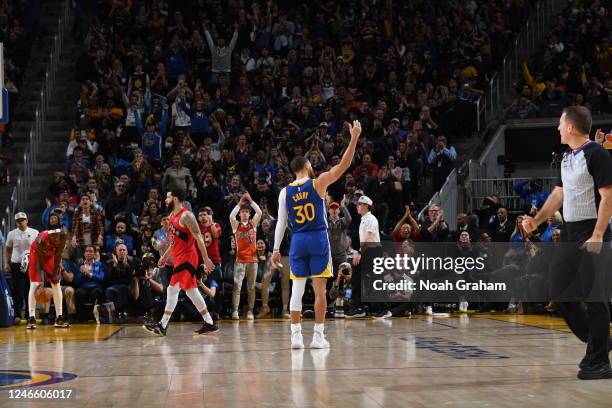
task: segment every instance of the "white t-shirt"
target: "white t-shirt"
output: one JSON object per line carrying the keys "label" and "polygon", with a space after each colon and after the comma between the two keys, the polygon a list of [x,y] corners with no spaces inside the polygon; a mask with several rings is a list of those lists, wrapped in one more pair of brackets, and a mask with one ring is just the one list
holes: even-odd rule
{"label": "white t-shirt", "polygon": [[31,245],[38,235],[38,230],[28,227],[24,232],[18,228],[10,231],[7,236],[7,245],[12,246],[11,259],[11,263],[21,263],[22,258],[24,251],[29,250]]}
{"label": "white t-shirt", "polygon": [[[191,120],[190,116],[186,113],[180,105],[179,101],[175,101],[172,105],[172,114],[175,118],[174,125],[178,127],[187,127],[191,126]],[[185,105],[189,108],[189,104]]]}
{"label": "white t-shirt", "polygon": [[376,242],[380,243],[379,226],[378,220],[376,218],[370,211],[361,217],[361,222],[359,228],[359,234],[360,242],[366,242],[365,240],[368,232],[373,233],[374,237],[374,241],[367,241],[370,242]]}

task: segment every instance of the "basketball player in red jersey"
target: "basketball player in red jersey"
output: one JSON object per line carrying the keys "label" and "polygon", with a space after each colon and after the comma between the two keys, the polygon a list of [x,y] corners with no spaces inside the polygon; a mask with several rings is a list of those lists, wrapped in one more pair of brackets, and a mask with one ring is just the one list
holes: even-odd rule
{"label": "basketball player in red jersey", "polygon": [[62,311],[62,294],[60,286],[61,274],[61,256],[68,235],[60,229],[40,232],[30,248],[28,267],[28,273],[30,281],[30,288],[28,297],[29,305],[29,317],[27,325],[27,329],[36,329],[36,324],[35,313],[36,305],[35,294],[38,286],[44,284],[43,279],[51,283],[56,314],[55,327],[61,328],[65,328],[69,327],[68,322],[64,319]]}
{"label": "basketball player in red jersey", "polygon": [[168,323],[177,304],[179,294],[181,289],[185,292],[202,316],[204,322],[201,328],[194,333],[199,334],[208,334],[218,331],[218,327],[214,324],[211,316],[208,311],[204,300],[197,288],[196,272],[198,265],[198,256],[196,244],[202,255],[204,266],[207,271],[214,271],[214,265],[208,256],[203,238],[197,221],[194,215],[183,206],[185,195],[184,191],[176,189],[168,192],[165,202],[170,212],[168,232],[171,243],[169,247],[158,262],[158,266],[165,266],[167,258],[171,254],[174,260],[172,276],[167,291],[167,301],[164,314],[160,322],[151,324],[146,324],[142,327],[156,335],[165,336]]}

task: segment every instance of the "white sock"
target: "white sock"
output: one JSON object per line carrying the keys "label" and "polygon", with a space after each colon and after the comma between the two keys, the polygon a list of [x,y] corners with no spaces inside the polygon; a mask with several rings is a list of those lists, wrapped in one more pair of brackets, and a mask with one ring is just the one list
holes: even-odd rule
{"label": "white sock", "polygon": [[30,282],[30,287],[28,295],[29,317],[35,317],[36,309],[36,303],[35,292],[38,286],[39,286],[39,282]]}
{"label": "white sock", "polygon": [[166,328],[173,312],[177,304],[180,291],[180,287],[177,285],[173,286],[168,286],[167,291],[167,297],[165,311],[160,323],[161,323],[163,328]]}
{"label": "white sock", "polygon": [[315,324],[314,327],[314,331],[323,334],[324,330],[324,324]]}
{"label": "white sock", "polygon": [[171,314],[164,313],[160,322],[163,328],[166,328],[168,324],[171,317]]}
{"label": "white sock", "polygon": [[301,332],[301,323],[299,323],[293,324],[292,322],[291,327],[291,333],[294,334],[294,333]]}
{"label": "white sock", "polygon": [[211,325],[213,324],[213,320],[208,310],[204,310],[206,311],[203,313],[201,313],[204,321],[205,322]]}
{"label": "white sock", "polygon": [[53,284],[52,286],[54,305],[55,305],[56,317],[63,316],[63,303],[62,294],[59,282],[58,284]]}

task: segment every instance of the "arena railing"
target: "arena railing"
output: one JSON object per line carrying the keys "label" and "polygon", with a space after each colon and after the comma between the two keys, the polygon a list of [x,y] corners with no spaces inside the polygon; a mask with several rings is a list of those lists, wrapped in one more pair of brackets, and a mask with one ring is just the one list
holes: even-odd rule
{"label": "arena railing", "polygon": [[39,144],[44,136],[47,126],[47,117],[49,105],[54,89],[61,56],[64,48],[65,38],[70,26],[71,12],[71,2],[67,0],[64,4],[56,25],[57,29],[49,53],[49,58],[39,94],[39,100],[34,115],[34,123],[29,132],[29,142],[23,155],[23,167],[19,172],[11,196],[11,202],[6,207],[1,221],[3,234],[14,228],[14,214],[23,208],[28,198],[28,194],[34,173]]}
{"label": "arena railing", "polygon": [[[495,123],[494,119],[500,117],[509,102],[508,98],[514,94],[514,86],[518,81],[521,74],[520,65],[546,36],[554,17],[561,9],[567,5],[568,0],[543,0],[536,3],[535,8],[519,33],[514,40],[510,49],[504,57],[500,69],[491,77],[485,90],[485,94],[476,101],[476,128],[480,139]],[[477,168],[481,174],[487,173],[487,161],[482,159],[477,161],[467,161],[460,167],[452,172],[440,191],[434,194],[426,207],[421,210],[420,215],[423,215],[430,204],[438,204],[445,210],[446,220],[450,227],[456,224],[456,213],[468,211],[471,203],[468,198],[470,185],[469,181],[474,179],[473,175]],[[445,200],[451,200],[451,195],[455,195],[452,203]],[[485,154],[486,157],[494,157],[490,154]]]}
{"label": "arena railing", "polygon": [[514,88],[521,75],[521,65],[544,39],[549,32],[549,27],[554,17],[561,9],[567,5],[568,0],[544,0],[535,4],[535,9],[531,14],[519,34],[514,40],[511,48],[502,61],[501,67],[490,79],[485,93],[477,105],[477,129],[480,134],[487,130],[487,125],[492,123],[493,119],[497,118],[511,102],[509,98],[513,97],[515,92]]}
{"label": "arena railing", "polygon": [[423,220],[430,205],[438,205],[444,212],[444,218],[450,229],[452,231],[456,230],[457,226],[456,220],[460,207],[457,178],[457,169],[453,169],[451,173],[447,177],[441,189],[432,196],[428,203],[420,212],[418,218],[419,220]]}
{"label": "arena railing", "polygon": [[[502,206],[511,210],[516,210],[521,208],[528,203],[524,203],[519,195],[514,192],[513,187],[517,182],[525,180],[525,178],[494,178],[492,179],[474,179],[470,180],[469,193],[469,210],[472,212],[479,208],[486,197],[494,194],[500,198],[500,202]],[[539,177],[543,184],[543,191],[552,191],[557,181],[557,177]]]}

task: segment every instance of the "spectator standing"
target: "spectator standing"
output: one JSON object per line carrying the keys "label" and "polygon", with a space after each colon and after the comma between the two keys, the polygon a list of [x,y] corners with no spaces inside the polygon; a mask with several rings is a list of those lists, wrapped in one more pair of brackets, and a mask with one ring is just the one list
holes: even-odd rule
{"label": "spectator standing", "polygon": [[[333,270],[337,271],[340,264],[347,261],[348,238],[347,231],[351,224],[352,218],[347,208],[348,200],[347,196],[345,194],[340,204],[333,202],[328,207],[328,232],[332,261]],[[340,217],[340,213],[342,213],[342,217]]]}
{"label": "spectator standing", "polygon": [[102,215],[92,207],[90,197],[86,194],[81,194],[79,205],[73,216],[71,245],[76,251],[75,257],[80,258],[83,256],[84,247],[88,245],[94,245],[98,247],[102,246],[104,242],[104,225]]}
{"label": "spectator standing", "polygon": [[[207,206],[208,207],[201,208],[198,213],[198,222],[200,230],[204,239],[208,255],[215,266],[214,271],[210,271],[213,278],[221,278],[221,266],[222,262],[221,251],[219,242],[222,234],[222,229],[220,224],[214,222],[213,217],[213,212],[212,208]],[[202,259],[199,259],[199,265],[203,264]]]}
{"label": "spectator standing", "polygon": [[445,136],[439,136],[435,148],[430,151],[428,158],[428,163],[433,169],[433,190],[438,192],[443,185],[447,177],[451,172],[454,166],[454,163],[457,158],[457,154],[453,146],[449,147],[447,145],[447,140]]}
{"label": "spectator standing", "polygon": [[237,23],[234,25],[235,29],[230,44],[226,46],[224,38],[219,38],[216,45],[210,33],[206,28],[204,34],[211,53],[212,64],[211,69],[212,74],[211,78],[211,82],[215,84],[219,83],[219,76],[223,74],[227,75],[227,81],[230,81],[232,54],[238,39],[238,26]]}
{"label": "spectator standing", "polygon": [[28,301],[29,281],[27,271],[21,271],[22,260],[25,254],[28,253],[32,244],[38,235],[38,230],[28,227],[28,220],[27,215],[23,212],[17,212],[14,217],[17,227],[7,234],[3,257],[4,263],[4,272],[11,273],[13,288],[13,306],[14,310],[15,324],[18,324],[21,318],[21,312],[25,301],[25,311],[29,310],[28,305]]}
{"label": "spectator standing", "polygon": [[133,199],[127,191],[127,185],[122,181],[117,181],[115,184],[115,190],[110,193],[104,205],[105,213],[105,230],[109,231],[112,225],[121,221],[126,225],[132,222],[131,221],[133,206]]}
{"label": "spectator standing", "polygon": [[[257,275],[256,242],[256,232],[262,213],[261,209],[251,198],[249,193],[245,193],[230,214],[230,222],[235,236],[237,249],[235,266],[234,267],[234,285],[232,293],[232,320],[239,320],[239,307],[240,295],[243,281],[246,275],[247,279],[248,305],[247,320],[254,320],[253,312],[255,300],[255,283]],[[247,205],[254,209],[255,213],[252,219],[250,209]],[[240,222],[236,217],[240,212]]]}
{"label": "spectator standing", "polygon": [[176,155],[172,157],[172,165],[168,168],[164,174],[162,184],[164,191],[170,191],[176,189],[178,189],[186,193],[191,193],[194,198],[196,196],[195,189],[195,185],[190,170],[182,165],[182,160],[180,155]]}
{"label": "spectator standing", "polygon": [[122,222],[118,222],[115,226],[115,233],[107,235],[105,242],[105,247],[108,254],[112,253],[119,244],[125,244],[128,250],[128,253],[133,253],[135,248],[134,243],[134,239],[127,231],[127,227],[126,223]]}

